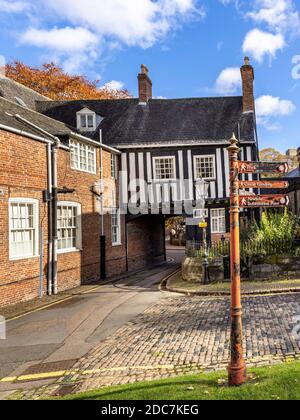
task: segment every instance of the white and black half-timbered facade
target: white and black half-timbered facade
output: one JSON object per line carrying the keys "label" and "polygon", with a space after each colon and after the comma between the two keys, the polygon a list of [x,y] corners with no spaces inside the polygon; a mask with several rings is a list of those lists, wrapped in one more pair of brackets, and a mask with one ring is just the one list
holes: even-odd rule
{"label": "white and black half-timbered facade", "polygon": [[[209,184],[206,215],[211,236],[222,236],[229,232],[229,161],[227,149],[233,131],[239,139],[241,150],[241,160],[258,160],[258,150],[254,98],[254,71],[247,58],[241,69],[243,96],[181,99],[152,99],[152,83],[149,77],[147,68],[143,66],[138,77],[139,85],[139,99],[74,101],[68,102],[46,101],[38,101],[38,111],[76,128],[85,136],[104,143],[121,151],[120,162],[111,162],[115,169],[119,165],[122,189],[121,200],[128,211],[128,219],[149,214],[161,214],[162,217],[180,214],[187,216],[187,220],[193,219],[197,194],[197,179],[204,178]],[[201,233],[196,226],[188,226],[187,233],[189,239],[197,238]],[[247,179],[251,180],[251,175],[242,175]]]}

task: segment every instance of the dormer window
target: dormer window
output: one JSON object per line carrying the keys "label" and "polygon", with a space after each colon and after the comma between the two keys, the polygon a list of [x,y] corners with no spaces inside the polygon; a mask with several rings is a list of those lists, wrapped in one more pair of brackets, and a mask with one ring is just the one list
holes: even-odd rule
{"label": "dormer window", "polygon": [[87,114],[85,115],[81,115],[80,118],[80,124],[81,128],[88,128],[86,129],[94,128],[94,119],[93,115],[89,115]]}
{"label": "dormer window", "polygon": [[96,114],[88,109],[86,108],[77,113],[77,126],[78,130],[85,132],[91,132],[96,130]]}

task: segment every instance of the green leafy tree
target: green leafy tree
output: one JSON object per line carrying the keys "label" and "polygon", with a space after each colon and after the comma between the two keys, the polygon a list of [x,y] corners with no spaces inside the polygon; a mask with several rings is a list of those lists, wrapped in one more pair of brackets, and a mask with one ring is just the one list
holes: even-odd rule
{"label": "green leafy tree", "polygon": [[[272,162],[286,162],[289,164],[291,172],[295,168],[299,165],[297,156],[291,158],[286,155],[283,154],[277,150],[273,148],[264,148],[266,149],[261,150],[259,156],[261,161]],[[281,176],[283,175],[277,174],[279,175],[268,173],[266,173],[262,175],[266,178],[282,177]]]}
{"label": "green leafy tree", "polygon": [[175,232],[174,237],[178,239],[182,233],[183,234],[185,231],[185,219],[182,217],[175,217],[168,219],[166,222],[166,228],[171,232]]}

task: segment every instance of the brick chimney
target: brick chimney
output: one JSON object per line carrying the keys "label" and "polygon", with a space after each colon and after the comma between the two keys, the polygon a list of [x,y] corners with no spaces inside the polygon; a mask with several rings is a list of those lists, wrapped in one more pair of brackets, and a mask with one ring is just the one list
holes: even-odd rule
{"label": "brick chimney", "polygon": [[252,66],[250,65],[250,61],[248,57],[245,57],[244,61],[244,65],[241,67],[241,71],[243,90],[243,112],[254,112],[255,108],[254,93],[254,70]]}
{"label": "brick chimney", "polygon": [[150,99],[152,99],[152,82],[148,75],[149,71],[147,67],[145,65],[141,65],[141,72],[138,76],[139,88],[139,100],[141,104],[147,104]]}

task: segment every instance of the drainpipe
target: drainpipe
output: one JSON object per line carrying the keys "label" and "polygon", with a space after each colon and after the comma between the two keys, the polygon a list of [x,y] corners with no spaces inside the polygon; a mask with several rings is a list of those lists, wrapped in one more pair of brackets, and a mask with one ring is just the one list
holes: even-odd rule
{"label": "drainpipe", "polygon": [[52,218],[53,222],[52,231],[52,251],[53,253],[52,258],[52,275],[53,281],[52,288],[52,292],[55,296],[58,292],[58,233],[57,219],[58,199],[58,187],[57,164],[57,156],[58,152],[59,144],[55,144],[52,148],[52,174],[53,178],[52,183]]}
{"label": "drainpipe", "polygon": [[52,271],[53,259],[52,261],[53,253],[53,235],[52,202],[52,148],[50,144],[47,146],[48,168],[48,192],[50,199],[48,203],[48,276],[47,291],[48,295],[52,295]]}
{"label": "drainpipe", "polygon": [[100,244],[100,279],[105,281],[106,277],[106,238],[104,230],[104,202],[103,179],[103,151],[102,142],[103,144],[102,130],[100,130],[100,142],[101,146],[100,151],[100,180],[101,186],[100,211],[101,215],[100,216],[101,220],[100,221],[101,225]]}

